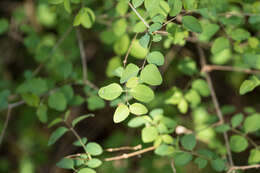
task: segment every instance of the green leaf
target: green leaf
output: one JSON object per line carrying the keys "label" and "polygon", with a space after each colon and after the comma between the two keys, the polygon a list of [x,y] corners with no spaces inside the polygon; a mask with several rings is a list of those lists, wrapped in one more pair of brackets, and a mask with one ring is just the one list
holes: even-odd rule
{"label": "green leaf", "polygon": [[156,140],[158,136],[158,132],[156,127],[150,126],[143,128],[141,133],[142,139],[142,140],[144,143],[148,143],[152,142]]}
{"label": "green leaf", "polygon": [[85,119],[90,117],[94,117],[94,114],[86,114],[88,115],[83,115],[78,117],[72,121],[72,126],[74,127],[81,121]]}
{"label": "green leaf", "polygon": [[63,2],[65,0],[49,0],[47,1],[51,4],[59,4]]}
{"label": "green leaf", "polygon": [[231,120],[231,124],[233,128],[235,128],[241,124],[243,120],[243,118],[244,118],[242,113],[240,113],[235,115],[234,115]]}
{"label": "green leaf", "polygon": [[128,24],[127,23],[126,19],[123,18],[118,20],[114,22],[113,23],[113,27],[112,25],[113,31],[114,32],[116,36],[123,36],[121,35],[125,34],[127,27]]}
{"label": "green leaf", "polygon": [[184,148],[188,150],[193,150],[196,145],[196,139],[194,135],[192,134],[188,134],[190,135],[184,135],[181,139],[181,143]]}
{"label": "green leaf", "polygon": [[126,86],[128,88],[132,88],[136,87],[139,83],[139,78],[137,77],[132,77],[127,81]]}
{"label": "green leaf", "polygon": [[160,5],[160,1],[158,0],[145,0],[144,3],[144,5],[147,10],[148,11],[152,11],[153,10]]}
{"label": "green leaf", "polygon": [[222,133],[226,132],[231,129],[229,125],[227,124],[223,124],[221,125],[220,125],[215,128],[216,132]]}
{"label": "green leaf", "polygon": [[130,112],[127,106],[123,104],[120,104],[117,108],[115,112],[113,117],[113,121],[116,123],[119,123],[123,121],[129,116]]}
{"label": "green leaf", "polygon": [[117,56],[115,56],[110,59],[106,68],[106,74],[108,77],[112,77],[115,76],[115,72],[114,72],[117,68],[121,66],[121,58]]}
{"label": "green leaf", "polygon": [[6,109],[8,106],[8,96],[10,95],[10,91],[8,90],[4,90],[0,92],[0,110]]}
{"label": "green leaf", "polygon": [[170,7],[170,13],[169,13],[171,17],[173,17],[177,15],[181,12],[182,8],[182,1],[180,0],[168,0],[168,3]]}
{"label": "green leaf", "polygon": [[241,41],[249,39],[250,35],[250,33],[246,30],[242,28],[237,28],[234,30],[232,30],[231,35],[230,35],[232,39],[234,39],[236,41]]}
{"label": "green leaf", "polygon": [[187,75],[191,76],[197,73],[198,72],[197,68],[196,63],[195,61],[188,57],[181,59],[178,64],[178,69],[183,73]]}
{"label": "green leaf", "polygon": [[68,130],[68,129],[64,127],[60,127],[54,131],[51,135],[48,142],[48,146],[52,145],[64,135]]}
{"label": "green leaf", "polygon": [[138,85],[130,90],[130,93],[135,99],[140,101],[143,102],[147,103],[153,100],[154,98],[154,93],[152,89],[145,85],[141,84]]}
{"label": "green leaf", "polygon": [[252,76],[249,80],[245,80],[240,87],[239,93],[241,94],[239,95],[243,95],[254,90],[256,87],[260,85],[260,81],[256,76]]}
{"label": "green leaf", "polygon": [[49,123],[48,128],[49,128],[63,121],[63,119],[61,118],[55,118],[55,119],[50,122],[52,123]]}
{"label": "green leaf", "polygon": [[132,128],[136,128],[146,124],[148,122],[148,118],[147,120],[146,116],[143,116],[139,117],[135,117],[131,119],[128,123],[128,126]]}
{"label": "green leaf", "polygon": [[41,78],[33,78],[31,79],[26,81],[21,85],[17,88],[17,92],[20,94],[25,93],[32,93],[38,95],[44,94],[44,93],[48,91],[48,86],[46,80],[45,80]]}
{"label": "green leaf", "polygon": [[148,63],[153,64],[160,66],[164,64],[164,57],[162,53],[158,51],[152,51],[154,52],[150,52],[147,56],[147,59]]}
{"label": "green leaf", "polygon": [[130,63],[131,64],[128,64],[123,72],[122,76],[120,80],[120,83],[124,83],[132,77],[136,77],[139,71],[139,67],[134,64]]}
{"label": "green leaf", "polygon": [[143,4],[144,0],[132,0],[133,5],[136,9],[137,8]]}
{"label": "green leaf", "polygon": [[139,41],[140,45],[144,48],[148,48],[148,47],[150,40],[150,35],[147,33],[141,37]]}
{"label": "green leaf", "polygon": [[105,103],[104,100],[103,100],[99,97],[95,95],[92,96],[91,95],[88,99],[87,97],[88,109],[92,111],[104,108],[105,107]]}
{"label": "green leaf", "polygon": [[70,105],[74,106],[78,106],[82,104],[82,102],[83,104],[85,100],[79,95],[75,95],[71,101],[70,100]]}
{"label": "green leaf", "polygon": [[248,133],[254,132],[260,129],[260,125],[259,127],[260,121],[260,114],[256,113],[247,117],[246,118],[243,125],[245,132]]}
{"label": "green leaf", "polygon": [[218,172],[222,172],[225,168],[225,163],[223,159],[218,158],[216,159],[215,159],[211,161],[211,165],[214,170]]}
{"label": "green leaf", "polygon": [[221,65],[226,64],[232,57],[232,53],[230,49],[226,49],[222,50],[222,51],[218,53],[213,55],[213,56],[210,57],[210,61],[214,64]]}
{"label": "green leaf", "polygon": [[202,158],[199,157],[195,159],[194,163],[196,163],[200,169],[205,168],[207,165],[208,161]]}
{"label": "green leaf", "polygon": [[201,33],[203,31],[201,26],[197,19],[195,17],[191,16],[183,16],[182,21],[183,25],[188,29],[193,32]]}
{"label": "green leaf", "polygon": [[64,0],[64,6],[65,10],[69,13],[71,13],[71,9],[70,0]]}
{"label": "green leaf", "polygon": [[116,6],[116,12],[120,15],[122,16],[126,14],[128,10],[129,7],[127,1],[123,0],[121,0],[121,2],[120,0]]}
{"label": "green leaf", "polygon": [[113,48],[116,54],[118,55],[122,55],[126,53],[128,49],[129,43],[130,45],[130,40],[128,36],[129,35],[124,34],[126,35],[124,35],[118,39],[115,43]]}
{"label": "green leaf", "polygon": [[6,32],[7,30],[8,32],[9,25],[8,20],[7,20],[4,18],[0,18],[0,35]]}
{"label": "green leaf", "polygon": [[101,88],[99,89],[98,94],[100,97],[106,100],[109,100],[110,101],[115,99],[119,97],[123,91],[122,87],[118,84],[117,83],[113,83],[109,85]]}
{"label": "green leaf", "polygon": [[73,26],[77,26],[81,24],[83,26],[86,28],[91,28],[95,20],[95,15],[93,11],[89,8],[83,7],[85,8],[81,8],[81,9],[76,16],[74,20]]}
{"label": "green leaf", "polygon": [[133,103],[135,104],[130,105],[129,110],[130,108],[130,112],[136,115],[142,115],[147,113],[148,111],[148,110],[143,104],[137,103]]}
{"label": "green leaf", "polygon": [[203,29],[203,31],[200,35],[199,33],[198,39],[203,42],[209,42],[211,38],[215,35],[220,28],[219,25],[211,23],[208,21],[201,21],[201,25]]}
{"label": "green leaf", "polygon": [[162,138],[163,142],[167,144],[173,144],[174,140],[172,136],[168,135],[163,135]]}
{"label": "green leaf", "polygon": [[200,95],[206,97],[210,96],[210,90],[206,81],[201,79],[198,79],[192,82],[192,88],[198,91]]}
{"label": "green leaf", "polygon": [[163,23],[165,20],[166,19],[164,15],[162,14],[158,14],[152,18],[152,20],[154,23],[158,23],[163,24]]}
{"label": "green leaf", "polygon": [[190,90],[186,93],[184,97],[185,97],[186,100],[190,103],[192,108],[196,107],[197,106],[201,103],[201,98],[197,91],[193,89]]}
{"label": "green leaf", "polygon": [[174,157],[175,165],[178,166],[184,166],[188,164],[193,158],[193,157],[192,155],[188,153],[181,152],[174,155]]}
{"label": "green leaf", "polygon": [[156,148],[155,153],[156,154],[161,156],[165,156],[170,155],[174,153],[174,148],[171,146],[164,144],[160,145],[160,146]]}
{"label": "green leaf", "polygon": [[243,60],[245,64],[246,64],[250,67],[253,68],[260,69],[260,54],[250,53],[245,53],[243,56]]}
{"label": "green leaf", "polygon": [[102,162],[102,161],[96,158],[92,158],[91,160],[87,161],[86,165],[91,168],[96,168],[100,166],[101,166]]}
{"label": "green leaf", "polygon": [[248,145],[248,143],[247,139],[241,136],[237,135],[233,135],[232,137],[231,135],[230,142],[230,147],[233,152],[237,152],[238,153],[243,151],[247,149]]}
{"label": "green leaf", "polygon": [[38,106],[40,102],[40,98],[35,94],[24,93],[23,95],[22,93],[22,97],[23,99],[26,103],[27,104],[30,106],[37,107],[38,107]]}
{"label": "green leaf", "polygon": [[157,67],[153,64],[148,64],[148,66],[147,64],[141,72],[140,77],[140,79],[141,81],[150,85],[155,86],[160,85],[162,82],[162,77],[160,72]]}
{"label": "green leaf", "polygon": [[178,104],[178,108],[180,112],[184,114],[187,113],[188,109],[188,105],[187,101],[183,98],[183,100],[182,98]]}
{"label": "green leaf", "polygon": [[213,54],[217,54],[221,52],[226,49],[229,49],[230,47],[230,43],[228,39],[224,37],[217,37],[219,38],[215,39],[211,48],[211,53]]}
{"label": "green leaf", "polygon": [[200,149],[198,150],[198,154],[199,154],[207,158],[212,159],[213,159],[214,156],[215,158],[215,153],[214,153],[211,151],[207,149]]}
{"label": "green leaf", "polygon": [[139,22],[135,24],[133,28],[133,32],[138,33],[140,33],[145,32],[146,28],[146,25],[141,21],[139,21]]}
{"label": "green leaf", "polygon": [[63,93],[59,91],[56,92],[50,95],[48,99],[48,103],[49,107],[58,111],[63,111],[65,110],[67,106],[67,102],[65,97]]}
{"label": "green leaf", "polygon": [[38,118],[42,123],[46,123],[48,119],[47,114],[47,106],[43,104],[40,104],[37,109],[36,114]]}
{"label": "green leaf", "polygon": [[248,160],[248,163],[251,164],[256,164],[260,162],[260,150],[258,149],[252,149],[251,148],[250,153]]}
{"label": "green leaf", "polygon": [[162,24],[157,22],[158,23],[153,23],[149,28],[148,30],[150,34],[151,34],[156,31],[160,30],[162,28]]}
{"label": "green leaf", "polygon": [[147,48],[143,48],[140,44],[138,40],[134,40],[132,44],[132,48],[130,52],[130,55],[138,59],[144,59],[146,56],[148,52],[148,49]]}
{"label": "green leaf", "polygon": [[90,168],[84,168],[80,169],[77,173],[96,173],[96,171]]}
{"label": "green leaf", "polygon": [[63,159],[59,161],[56,165],[57,167],[65,169],[74,169],[74,161],[71,159],[67,158],[63,158]]}
{"label": "green leaf", "polygon": [[64,95],[67,101],[71,101],[69,100],[73,99],[74,93],[73,88],[69,85],[64,85],[64,86],[60,88],[60,90]]}
{"label": "green leaf", "polygon": [[89,142],[86,146],[86,150],[92,155],[94,156],[101,155],[103,151],[102,147],[97,143],[93,142]]}

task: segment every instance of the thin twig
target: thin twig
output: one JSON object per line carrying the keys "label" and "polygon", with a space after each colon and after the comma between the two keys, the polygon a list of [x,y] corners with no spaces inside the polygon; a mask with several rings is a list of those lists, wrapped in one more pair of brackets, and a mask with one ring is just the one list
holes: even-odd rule
{"label": "thin twig", "polygon": [[137,32],[132,40],[130,45],[126,54],[123,62],[124,68],[126,67],[128,57],[132,48],[133,44],[137,37],[138,33]]}
{"label": "thin twig", "polygon": [[81,59],[82,63],[83,81],[86,81],[87,79],[87,64],[86,55],[84,47],[84,45],[81,32],[80,33],[80,28],[77,28],[76,31],[78,42],[79,47],[80,51]]}
{"label": "thin twig", "polygon": [[171,161],[171,166],[173,173],[177,173],[174,162],[174,160]]}
{"label": "thin twig", "polygon": [[237,67],[227,66],[211,65],[206,65],[202,70],[202,72],[210,72],[215,70],[218,71],[229,71],[238,72],[250,74],[260,74],[260,70],[254,70],[242,68]]}
{"label": "thin twig", "polygon": [[4,123],[4,126],[1,133],[0,138],[0,146],[1,148],[1,144],[2,144],[6,129],[7,129],[9,121],[11,116],[11,111],[12,109],[9,105],[8,107],[6,119]]}
{"label": "thin twig", "polygon": [[[53,54],[60,45],[67,37],[71,32],[73,28],[73,26],[70,26],[61,37],[57,42],[55,45],[51,50],[49,54],[49,56],[53,55]],[[44,65],[43,63],[39,65],[33,72],[33,76],[36,76],[42,69]]]}
{"label": "thin twig", "polygon": [[129,1],[128,3],[131,8],[139,18],[145,25],[147,28],[150,28],[149,24],[145,21],[145,20],[137,11]]}
{"label": "thin twig", "polygon": [[178,17],[176,15],[175,17],[165,22],[162,26],[164,26],[173,21]]}
{"label": "thin twig", "polygon": [[127,146],[116,148],[109,148],[105,150],[109,152],[114,152],[126,150],[139,150],[143,147],[142,146],[141,144],[138,145],[133,147],[129,146]]}
{"label": "thin twig", "polygon": [[148,148],[147,148],[134,152],[126,154],[126,153],[121,155],[109,158],[106,158],[105,161],[113,161],[117,160],[128,159],[128,158],[143,154],[144,153],[155,150],[157,148],[153,146]]}
{"label": "thin twig", "polygon": [[95,84],[88,80],[84,80],[86,81],[83,81],[85,85],[87,85],[93,89],[95,90],[99,90],[99,89]]}
{"label": "thin twig", "polygon": [[74,135],[80,143],[83,148],[85,152],[88,156],[89,159],[92,159],[91,155],[89,153],[86,148],[86,147],[81,138],[79,135],[69,123],[64,120],[63,123],[64,121],[64,123]]}
{"label": "thin twig", "polygon": [[242,170],[255,169],[260,168],[260,164],[256,164],[258,165],[254,165],[240,166],[234,166],[229,169],[227,173],[230,173],[235,170]]}
{"label": "thin twig", "polygon": [[[206,80],[209,86],[213,103],[216,110],[217,115],[219,119],[220,123],[224,123],[224,120],[223,115],[220,108],[218,100],[216,96],[216,93],[214,88],[212,82],[211,78],[208,72],[205,72],[205,74]],[[231,167],[234,166],[233,160],[230,147],[229,142],[228,136],[226,132],[224,132],[224,138],[227,151],[228,157],[229,162]],[[206,60],[206,58],[204,52],[200,46],[199,44],[196,44],[200,59],[202,69],[207,65]]]}

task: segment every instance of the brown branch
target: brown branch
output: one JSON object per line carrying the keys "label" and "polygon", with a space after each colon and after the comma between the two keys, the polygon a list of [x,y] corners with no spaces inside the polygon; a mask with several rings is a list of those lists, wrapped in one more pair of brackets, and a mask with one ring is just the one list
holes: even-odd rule
{"label": "brown branch", "polygon": [[11,116],[11,111],[12,109],[9,105],[8,107],[6,119],[4,123],[4,126],[1,133],[0,138],[0,146],[1,148],[1,144],[2,144],[5,133],[8,126],[9,121]]}
{"label": "brown branch", "polygon": [[147,28],[150,28],[149,24],[145,21],[143,17],[139,14],[130,2],[128,2],[129,5],[134,12],[145,25]]}
{"label": "brown branch", "polygon": [[238,170],[242,170],[255,169],[260,168],[260,164],[256,165],[252,165],[244,166],[234,166],[229,169],[227,173],[231,173],[233,171]]}
{"label": "brown branch", "polygon": [[126,150],[138,150],[142,148],[142,145],[140,144],[138,145],[133,147],[129,146],[127,146],[116,148],[110,148],[106,149],[106,151],[111,152],[121,151]]}
{"label": "brown branch", "polygon": [[132,48],[133,44],[137,37],[138,33],[137,32],[132,40],[130,45],[126,54],[123,62],[124,68],[126,67],[128,57]]}
{"label": "brown branch", "polygon": [[174,160],[171,161],[171,166],[173,173],[177,173],[174,162]]}
{"label": "brown branch", "polygon": [[[206,80],[209,86],[213,103],[216,110],[217,115],[219,119],[220,123],[224,123],[223,115],[220,108],[219,104],[214,87],[213,86],[211,78],[209,73],[207,72],[205,72],[205,74]],[[224,138],[227,151],[229,163],[230,163],[230,166],[234,166],[234,165],[233,161],[230,147],[229,142],[228,136],[226,132],[224,132]],[[200,46],[199,44],[196,44],[200,59],[202,70],[206,65],[207,67],[206,58],[204,52]]]}
{"label": "brown branch", "polygon": [[203,67],[202,72],[210,72],[215,70],[218,71],[229,71],[238,72],[250,74],[260,74],[260,70],[254,70],[248,69],[237,67],[227,66],[211,65],[207,65]]}
{"label": "brown branch", "polygon": [[76,31],[78,42],[80,52],[82,64],[83,81],[86,81],[87,79],[87,63],[85,49],[84,50],[84,45],[81,32],[80,33],[80,28],[77,28]]}
{"label": "brown branch", "polygon": [[106,158],[105,161],[113,161],[117,160],[128,159],[128,158],[143,154],[144,153],[155,150],[157,148],[153,146],[148,148],[147,148],[134,152],[126,154],[126,153],[121,155],[109,158]]}

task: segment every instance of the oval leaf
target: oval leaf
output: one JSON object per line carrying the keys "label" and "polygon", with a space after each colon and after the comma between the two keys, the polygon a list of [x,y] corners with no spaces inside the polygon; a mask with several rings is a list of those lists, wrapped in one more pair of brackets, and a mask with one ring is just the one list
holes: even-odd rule
{"label": "oval leaf", "polygon": [[115,123],[119,123],[123,121],[128,117],[130,112],[127,106],[123,104],[120,104],[117,108],[114,114],[113,120]]}
{"label": "oval leaf", "polygon": [[164,57],[162,53],[158,51],[154,51],[150,53],[149,53],[147,57],[147,59],[148,63],[153,64],[160,66],[164,64]]}
{"label": "oval leaf", "polygon": [[120,96],[123,91],[122,87],[119,84],[113,83],[105,87],[100,88],[98,94],[100,97],[106,100],[113,100]]}
{"label": "oval leaf", "polygon": [[68,129],[64,127],[60,127],[54,131],[51,135],[48,142],[48,146],[52,145],[53,144],[65,134],[68,130]]}
{"label": "oval leaf", "polygon": [[162,82],[162,77],[159,70],[158,69],[154,64],[150,64],[146,65],[144,69],[141,71],[140,80],[143,81],[143,82],[153,86],[160,85]]}
{"label": "oval leaf", "polygon": [[192,16],[185,16],[182,18],[182,22],[184,26],[188,29],[193,32],[201,33],[202,32],[202,28],[200,24],[196,18]]}
{"label": "oval leaf", "polygon": [[147,113],[148,111],[146,107],[142,104],[138,103],[133,103],[135,104],[130,105],[129,110],[130,108],[130,112],[136,115],[142,115]]}
{"label": "oval leaf", "polygon": [[154,98],[154,93],[152,89],[145,85],[141,84],[138,85],[130,90],[130,94],[136,99],[142,102],[148,103],[149,102],[153,100]]}

